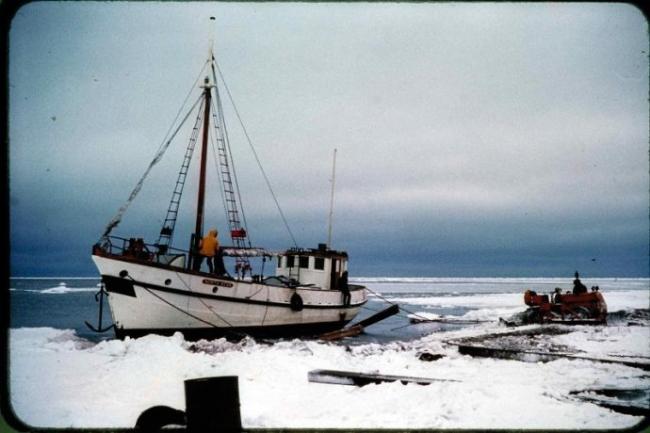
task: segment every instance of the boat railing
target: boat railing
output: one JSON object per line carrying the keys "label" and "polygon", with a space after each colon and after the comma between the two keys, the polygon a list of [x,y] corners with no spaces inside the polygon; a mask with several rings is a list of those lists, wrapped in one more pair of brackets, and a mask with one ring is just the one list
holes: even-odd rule
{"label": "boat railing", "polygon": [[[108,236],[101,240],[103,241],[93,246],[93,253],[102,254],[125,256],[146,260],[168,263],[181,257],[187,257],[190,251],[172,247],[145,243],[142,238],[125,238],[117,236]],[[282,253],[268,251],[262,248],[241,248],[230,246],[221,247],[222,255],[230,257],[273,257]]]}
{"label": "boat railing", "polygon": [[356,284],[348,284],[348,288],[350,291],[365,290],[366,288],[365,286]]}
{"label": "boat railing", "polygon": [[154,244],[145,243],[143,238],[125,238],[117,236],[108,236],[102,239],[102,242],[98,243],[93,246],[93,253],[123,256],[144,260],[162,262],[168,262],[179,257],[185,257],[188,253],[188,251],[176,248]]}

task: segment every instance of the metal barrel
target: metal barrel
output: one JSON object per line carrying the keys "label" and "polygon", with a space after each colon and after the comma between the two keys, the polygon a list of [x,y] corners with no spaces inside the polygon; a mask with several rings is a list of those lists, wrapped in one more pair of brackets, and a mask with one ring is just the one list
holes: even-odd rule
{"label": "metal barrel", "polygon": [[238,376],[225,376],[223,377],[214,377],[185,380],[186,416],[188,433],[211,433],[222,432],[233,433],[242,431],[238,385]]}

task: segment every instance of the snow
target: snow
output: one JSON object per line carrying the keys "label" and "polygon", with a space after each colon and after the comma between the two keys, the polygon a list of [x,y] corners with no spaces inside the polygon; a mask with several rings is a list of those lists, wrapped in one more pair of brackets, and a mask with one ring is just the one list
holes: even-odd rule
{"label": "snow", "polygon": [[552,340],[554,344],[571,346],[578,350],[603,359],[624,358],[628,361],[635,361],[650,362],[650,327],[630,326],[600,327],[593,329],[581,326],[576,328],[571,334],[555,335]]}
{"label": "snow", "polygon": [[[383,283],[405,282],[410,283],[445,283],[449,282],[458,283],[466,283],[470,282],[485,283],[527,283],[534,282],[560,284],[566,284],[568,278],[562,277],[524,277],[520,278],[510,277],[351,277],[350,281],[366,283],[376,282]],[[649,278],[638,278],[611,277],[605,278],[588,279],[589,281],[604,282],[624,283],[626,284],[638,282],[646,286],[650,280]]]}
{"label": "snow", "polygon": [[[451,296],[431,296],[409,297],[389,296],[385,298],[394,303],[407,303],[428,308],[452,308],[456,307],[471,308],[473,309],[461,315],[446,315],[445,318],[461,318],[467,320],[474,320],[497,321],[500,317],[505,319],[518,312],[523,311],[527,308],[523,301],[523,295],[519,293],[500,293],[496,294],[482,294]],[[606,297],[606,302],[610,313],[635,309],[649,309],[650,292],[639,290],[622,290],[607,292]],[[432,313],[424,311],[416,311],[417,316],[434,319],[439,317]]]}
{"label": "snow", "polygon": [[[444,344],[445,339],[470,335],[486,331],[474,328],[448,333],[431,334],[417,341],[353,346],[301,340],[283,341],[270,345],[248,340],[233,344],[222,339],[197,343],[186,342],[180,333],[168,338],[152,335],[137,339],[103,341],[96,344],[77,337],[73,331],[48,328],[11,329],[10,361],[11,399],[18,416],[31,425],[66,427],[132,427],[141,412],[154,405],[165,405],[184,410],[183,380],[193,378],[230,375],[239,376],[242,421],[245,427],[399,427],[420,428],[619,428],[636,424],[641,418],[616,413],[598,406],[568,399],[569,391],[597,387],[647,388],[650,384],[644,371],[622,365],[563,359],[543,364],[463,356],[452,346]],[[648,336],[648,327],[582,328],[578,332],[555,337],[587,351],[631,353],[648,357],[648,347],[637,343]],[[390,383],[357,387],[307,382],[308,371],[315,369],[334,369],[459,380],[461,382],[436,382],[426,386]],[[422,350],[447,355],[436,362],[421,362],[417,356]]]}
{"label": "snow", "polygon": [[[10,328],[10,398],[16,414],[29,425],[47,427],[133,427],[141,412],[158,404],[185,410],[184,379],[236,375],[239,379],[242,422],[246,428],[482,428],[593,429],[630,427],[640,422],[642,418],[623,414],[573,398],[569,391],[599,388],[649,389],[650,379],[646,371],[621,364],[562,358],[547,363],[472,357],[459,354],[457,347],[445,341],[510,330],[499,325],[496,319],[524,309],[521,291],[514,293],[494,293],[451,295],[386,295],[393,302],[406,301],[425,310],[431,307],[462,307],[454,318],[488,321],[447,332],[432,332],[416,340],[366,344],[330,343],[311,340],[278,341],[272,344],[247,339],[234,343],[223,340],[188,342],[178,333],[171,337],[150,335],[137,339],[90,341],[76,335],[73,330],[46,328]],[[606,326],[576,326],[565,334],[546,336],[552,344],[571,347],[580,356],[649,362],[650,356],[650,327],[647,320],[639,326],[627,326],[627,320],[617,320]],[[326,369],[456,380],[460,382],[435,382],[425,386],[395,382],[360,387],[308,382],[308,371]],[[648,309],[649,290],[633,290],[622,287],[605,293],[610,312]],[[445,355],[437,361],[427,362],[418,359],[422,352]]]}
{"label": "snow", "polygon": [[[238,375],[243,424],[247,427],[374,427],[514,428],[592,428],[628,426],[638,422],[637,418],[613,413],[594,405],[565,401],[569,390],[607,384],[629,387],[648,385],[642,373],[632,368],[563,360],[545,364],[535,364],[460,356],[452,350],[442,349],[448,356],[434,363],[425,363],[417,360],[414,348],[367,346],[348,351],[345,347],[315,342],[291,341],[268,346],[252,342],[233,344],[220,340],[203,344],[204,350],[194,353],[179,334],[169,338],[149,336],[134,340],[104,342],[94,345],[77,338],[71,332],[49,329],[17,329],[12,332],[12,399],[17,414],[29,424],[84,427],[133,426],[138,415],[150,406],[161,404],[184,409],[183,379],[224,375]],[[306,382],[308,371],[318,368],[342,369],[462,380],[460,383],[444,382],[423,386],[390,383],[359,388]],[[426,345],[441,350],[441,345],[434,340]]]}
{"label": "snow", "polygon": [[[444,288],[450,286],[458,287],[461,283],[464,287],[497,288],[511,287],[520,294],[522,285],[529,285],[533,287],[550,287],[550,291],[556,287],[571,288],[571,279],[563,278],[511,278],[459,277],[350,277],[350,283],[367,285],[381,292],[392,291],[401,291],[401,287],[412,290],[414,285]],[[650,290],[650,278],[612,278],[592,278],[584,279],[583,283],[589,287],[599,286],[601,290]]]}

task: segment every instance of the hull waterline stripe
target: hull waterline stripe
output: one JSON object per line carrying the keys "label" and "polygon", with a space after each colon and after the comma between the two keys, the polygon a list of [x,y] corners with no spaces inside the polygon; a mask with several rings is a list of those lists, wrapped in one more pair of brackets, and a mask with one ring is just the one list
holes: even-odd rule
{"label": "hull waterline stripe", "polygon": [[[130,280],[134,285],[144,287],[142,288],[163,292],[186,296],[224,301],[228,302],[250,304],[280,307],[291,308],[291,304],[289,303],[274,302],[241,298],[236,298],[211,294],[201,293],[185,290],[160,286],[135,280]],[[347,305],[340,304],[334,305],[323,305],[303,304],[303,309],[348,309],[360,307],[368,301],[365,301],[360,303]]]}
{"label": "hull waterline stripe", "polygon": [[116,328],[116,338],[123,338],[127,336],[134,337],[140,337],[148,334],[171,335],[177,332],[181,332],[187,340],[196,340],[204,338],[214,338],[224,336],[238,337],[235,339],[241,339],[243,336],[266,337],[309,336],[317,336],[323,333],[339,329],[349,323],[349,319],[344,321],[320,322],[313,323],[282,325],[270,325],[239,327],[207,327],[183,328]]}

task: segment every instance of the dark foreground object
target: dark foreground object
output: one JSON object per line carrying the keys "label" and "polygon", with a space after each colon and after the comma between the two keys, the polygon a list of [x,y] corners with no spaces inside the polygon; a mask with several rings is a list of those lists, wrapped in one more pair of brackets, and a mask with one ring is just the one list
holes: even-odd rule
{"label": "dark foreground object", "polygon": [[436,361],[443,358],[445,355],[441,354],[437,354],[428,352],[423,352],[418,355],[418,359],[422,361],[429,362]]}
{"label": "dark foreground object", "polygon": [[135,430],[139,432],[158,432],[165,426],[186,426],[186,421],[185,412],[166,406],[154,406],[141,413],[136,422]]}
{"label": "dark foreground object", "polygon": [[232,433],[241,432],[242,430],[237,376],[217,377],[185,380],[185,390],[186,408],[185,412],[165,406],[155,406],[144,411],[137,420],[135,427],[136,431],[146,433],[161,432],[165,426],[186,426],[185,431],[189,433],[215,433],[219,432]]}
{"label": "dark foreground object", "polygon": [[361,373],[348,371],[328,370],[318,370],[313,370],[308,373],[308,380],[312,382],[333,384],[363,386],[370,384],[377,384],[385,382],[392,382],[399,381],[403,384],[414,383],[420,385],[428,385],[434,382],[461,382],[453,379],[448,379],[428,378],[407,376]]}

